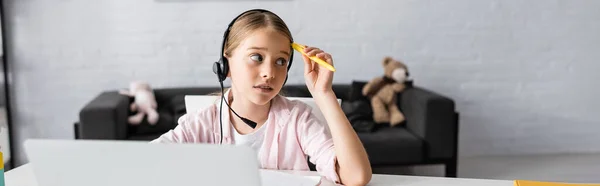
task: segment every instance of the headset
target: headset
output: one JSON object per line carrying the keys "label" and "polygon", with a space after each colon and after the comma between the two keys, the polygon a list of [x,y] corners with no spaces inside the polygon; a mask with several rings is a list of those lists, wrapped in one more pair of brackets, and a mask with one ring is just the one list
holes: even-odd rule
{"label": "headset", "polygon": [[[213,71],[217,76],[220,84],[221,90],[221,102],[219,110],[220,132],[221,132],[220,141],[221,145],[223,137],[222,124],[222,105],[224,100],[227,105],[232,112],[245,123],[254,129],[256,127],[257,123],[246,118],[239,116],[229,105],[225,99],[224,92],[223,82],[227,77],[228,72],[229,74],[229,63],[228,59],[224,55],[224,49],[231,29],[234,24],[241,16],[245,15],[250,12],[269,13],[273,14],[279,18],[276,14],[270,11],[263,9],[252,9],[244,12],[235,17],[229,24],[225,32],[224,31],[223,39],[220,52],[219,60],[213,64]],[[289,70],[292,65],[294,51],[290,44],[290,58],[288,64],[287,70],[289,73]],[[284,83],[284,86],[287,81],[288,77],[287,74]],[[290,43],[294,43],[291,40]]]}

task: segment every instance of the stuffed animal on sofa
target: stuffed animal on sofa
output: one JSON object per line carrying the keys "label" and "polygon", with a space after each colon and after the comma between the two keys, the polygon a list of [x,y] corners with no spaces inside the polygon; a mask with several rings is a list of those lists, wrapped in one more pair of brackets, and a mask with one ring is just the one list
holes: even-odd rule
{"label": "stuffed animal on sofa", "polygon": [[156,110],[157,108],[157,103],[153,91],[147,83],[139,81],[134,81],[136,82],[131,82],[129,90],[121,90],[120,94],[129,96],[130,97],[134,97],[134,102],[130,105],[130,109],[134,112],[137,111],[137,114],[133,115],[128,118],[128,122],[133,125],[139,125],[142,121],[145,115],[147,115],[148,124],[155,125],[159,119],[159,115]]}
{"label": "stuffed animal on sofa", "polygon": [[362,92],[363,95],[370,99],[373,112],[373,120],[377,123],[388,123],[392,126],[395,126],[401,123],[405,120],[404,114],[399,109],[397,104],[397,93],[401,92],[406,88],[405,82],[408,77],[408,69],[405,64],[388,56],[384,58],[383,62],[384,72],[384,76],[375,78],[370,81],[363,87]]}

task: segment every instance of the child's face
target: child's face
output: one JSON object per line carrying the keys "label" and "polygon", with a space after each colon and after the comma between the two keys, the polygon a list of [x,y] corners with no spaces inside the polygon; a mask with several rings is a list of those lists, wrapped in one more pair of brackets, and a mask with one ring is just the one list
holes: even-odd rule
{"label": "child's face", "polygon": [[232,56],[229,57],[230,72],[230,76],[232,80],[232,84],[238,92],[243,93],[245,98],[256,104],[263,105],[269,102],[272,98],[278,94],[282,87],[287,74],[287,66],[290,59],[290,42],[288,38],[273,29],[267,28],[263,28],[255,31],[247,36],[232,53]]}

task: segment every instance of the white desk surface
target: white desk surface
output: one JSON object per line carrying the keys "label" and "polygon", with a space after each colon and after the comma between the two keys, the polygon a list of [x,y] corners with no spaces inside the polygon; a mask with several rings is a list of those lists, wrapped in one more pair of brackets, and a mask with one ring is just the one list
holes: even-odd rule
{"label": "white desk surface", "polygon": [[[513,180],[498,180],[476,179],[453,178],[437,177],[413,176],[391,175],[374,174],[371,181],[368,185],[375,186],[391,186],[395,185],[400,186],[445,186],[449,185],[466,186],[479,186],[483,185],[488,186],[513,186],[514,184]],[[24,165],[11,170],[5,173],[5,182],[7,186],[38,186],[33,176],[33,171],[28,163]],[[313,171],[281,171],[294,174],[313,176],[318,174]],[[320,186],[333,185],[333,183],[324,181]]]}

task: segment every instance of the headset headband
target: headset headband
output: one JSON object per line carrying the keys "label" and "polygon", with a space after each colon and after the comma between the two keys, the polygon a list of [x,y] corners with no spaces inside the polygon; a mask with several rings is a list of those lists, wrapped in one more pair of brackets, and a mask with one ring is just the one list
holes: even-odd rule
{"label": "headset headband", "polygon": [[[272,12],[264,9],[252,9],[244,12],[235,17],[228,25],[228,26],[225,32],[224,32],[219,59],[219,61],[214,64],[213,67],[213,72],[218,75],[219,79],[221,82],[225,80],[227,75],[229,71],[228,64],[229,66],[228,61],[225,57],[224,55],[224,51],[225,45],[231,29],[232,27],[239,18],[249,12],[267,12],[272,14],[281,19],[279,16]],[[291,67],[294,53],[293,49],[290,44],[290,59],[288,63],[287,72]],[[286,74],[286,80],[285,78],[284,85],[287,81],[288,77]],[[294,40],[290,40],[291,43]]]}

